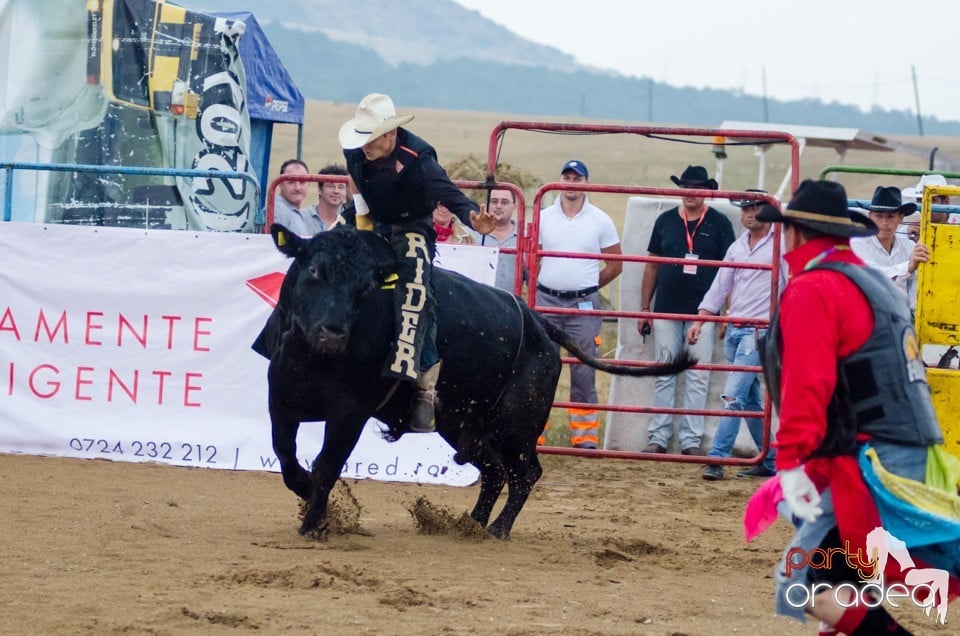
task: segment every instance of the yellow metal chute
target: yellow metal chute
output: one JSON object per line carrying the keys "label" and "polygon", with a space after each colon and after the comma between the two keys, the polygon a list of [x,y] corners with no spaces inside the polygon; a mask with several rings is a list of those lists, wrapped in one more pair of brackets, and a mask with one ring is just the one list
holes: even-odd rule
{"label": "yellow metal chute", "polygon": [[[918,294],[915,326],[921,346],[960,346],[960,225],[931,222],[932,197],[936,195],[960,196],[960,186],[925,187],[921,208],[921,240],[930,250],[930,261],[918,267]],[[960,370],[952,368],[927,368],[927,378],[932,390],[934,405],[944,435],[946,450],[960,457]]]}

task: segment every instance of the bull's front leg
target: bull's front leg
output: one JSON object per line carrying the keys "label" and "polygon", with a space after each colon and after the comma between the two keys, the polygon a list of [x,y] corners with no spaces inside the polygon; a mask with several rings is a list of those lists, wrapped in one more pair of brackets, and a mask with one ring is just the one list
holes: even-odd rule
{"label": "bull's front leg", "polygon": [[481,443],[475,452],[476,456],[470,461],[480,472],[480,492],[475,506],[471,513],[471,517],[482,526],[486,526],[493,509],[507,479],[506,472],[501,457],[487,443]]}
{"label": "bull's front leg", "polygon": [[313,483],[310,473],[301,466],[296,455],[296,438],[300,422],[271,407],[270,412],[272,427],[272,441],[274,451],[279,461],[284,484],[301,498],[305,500],[310,500],[313,492]]}
{"label": "bull's front leg", "polygon": [[325,521],[329,494],[336,482],[346,461],[355,447],[367,419],[366,415],[332,418],[327,421],[325,430],[323,447],[313,463],[312,479],[313,489],[309,506],[305,514],[299,531],[301,535],[322,527]]}

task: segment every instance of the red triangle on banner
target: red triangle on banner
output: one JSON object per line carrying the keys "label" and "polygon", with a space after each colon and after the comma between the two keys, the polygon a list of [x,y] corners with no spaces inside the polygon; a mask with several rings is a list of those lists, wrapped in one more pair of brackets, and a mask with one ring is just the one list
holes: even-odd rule
{"label": "red triangle on banner", "polygon": [[280,290],[285,274],[280,272],[275,272],[250,279],[245,283],[249,288],[272,307],[275,307],[278,301]]}

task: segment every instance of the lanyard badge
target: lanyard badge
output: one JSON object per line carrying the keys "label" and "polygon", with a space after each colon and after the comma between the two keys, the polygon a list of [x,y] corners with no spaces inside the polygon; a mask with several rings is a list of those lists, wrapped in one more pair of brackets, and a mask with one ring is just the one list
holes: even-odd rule
{"label": "lanyard badge", "polygon": [[[686,217],[685,211],[681,208],[678,211],[682,219],[687,242],[688,252],[683,257],[689,261],[695,261],[699,259],[699,255],[694,252],[694,238],[698,229],[702,223],[706,215],[706,206],[705,206],[692,232],[690,232],[688,226],[689,222]],[[688,263],[683,266],[682,273],[688,275],[696,275],[698,269],[696,263]]]}

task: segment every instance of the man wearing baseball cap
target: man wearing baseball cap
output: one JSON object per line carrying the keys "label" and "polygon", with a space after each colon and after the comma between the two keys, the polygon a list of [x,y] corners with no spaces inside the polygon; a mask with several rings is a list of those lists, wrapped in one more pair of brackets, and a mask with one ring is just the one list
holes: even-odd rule
{"label": "man wearing baseball cap", "polygon": [[383,371],[384,375],[416,382],[410,425],[412,432],[434,432],[436,390],[441,364],[436,344],[434,301],[431,278],[436,236],[433,226],[433,210],[439,202],[480,233],[485,235],[493,229],[495,218],[482,206],[478,207],[454,185],[438,162],[435,149],[424,140],[401,127],[415,117],[411,114],[397,114],[390,96],[374,93],[363,98],[357,107],[355,117],[344,123],[338,134],[353,185],[359,193],[358,216],[367,207],[375,230],[387,237],[397,257],[399,268],[394,296],[397,337]]}
{"label": "man wearing baseball cap", "polygon": [[[943,443],[907,303],[887,277],[866,265],[850,248],[850,238],[876,235],[878,226],[866,216],[849,209],[844,187],[836,182],[807,180],[801,183],[783,211],[768,205],[756,217],[761,222],[782,223],[790,278],[768,332],[762,365],[770,396],[781,417],[777,436],[776,477],[762,486],[748,504],[744,522],[749,537],[761,532],[775,515],[774,505],[797,529],[775,572],[777,613],[802,619],[805,611],[844,635],[909,634],[880,604],[867,601],[861,590],[864,575],[850,561],[849,555],[868,555],[867,537],[892,520],[878,511],[879,486],[863,477],[879,467],[895,475],[924,485],[929,456],[934,466],[942,465],[937,448]],[[956,558],[958,538],[930,547],[937,524],[929,524],[916,536],[899,535],[918,567],[946,567],[953,577],[960,573]],[[846,555],[813,568],[792,558],[815,550]],[[886,584],[903,581],[904,572],[890,568],[872,573]],[[956,483],[945,489],[956,497]]]}
{"label": "man wearing baseball cap", "polygon": [[[603,255],[621,253],[618,232],[612,220],[604,211],[590,203],[586,192],[573,188],[561,191],[555,202],[540,212],[540,245],[543,250]],[[620,261],[601,262],[600,258],[583,259],[546,257],[541,262],[537,282],[536,306],[542,307],[591,310],[600,308],[599,290],[620,275],[623,266]],[[570,334],[586,352],[597,349],[602,321],[600,316],[569,314],[543,314],[545,318]],[[571,445],[580,448],[597,448],[599,444],[599,412],[594,407],[568,409]],[[595,371],[587,365],[571,365],[571,401],[592,404],[598,403],[595,382]],[[561,182],[573,185],[587,183],[590,175],[586,164],[578,159],[571,159],[561,167]]]}

